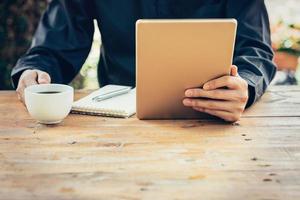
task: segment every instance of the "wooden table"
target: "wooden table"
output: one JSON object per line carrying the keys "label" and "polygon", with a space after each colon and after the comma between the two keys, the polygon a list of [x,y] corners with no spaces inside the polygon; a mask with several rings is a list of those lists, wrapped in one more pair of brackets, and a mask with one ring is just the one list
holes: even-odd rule
{"label": "wooden table", "polygon": [[[264,96],[259,103],[245,113],[241,121],[233,125],[226,124],[214,121],[140,121],[135,118],[125,119],[117,119],[75,115],[70,115],[60,126],[47,126],[38,124],[30,118],[25,109],[18,101],[14,92],[5,91],[0,93],[0,199],[102,199],[106,200],[115,199],[219,199],[259,199],[263,200],[290,199],[300,199],[300,87],[272,87]],[[77,97],[85,95],[87,92],[78,92]]]}

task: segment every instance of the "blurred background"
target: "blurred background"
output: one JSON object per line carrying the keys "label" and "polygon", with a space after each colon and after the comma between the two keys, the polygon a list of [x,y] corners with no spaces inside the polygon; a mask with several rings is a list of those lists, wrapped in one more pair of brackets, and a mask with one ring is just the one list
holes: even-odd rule
{"label": "blurred background", "polygon": [[[46,7],[49,0],[1,0],[0,5],[0,90],[5,90],[12,89],[10,78],[10,72],[19,57],[27,50],[30,45],[32,37],[39,20],[40,16]],[[300,84],[300,64],[299,60],[300,54],[300,0],[265,0],[270,15],[272,35],[272,43],[275,53],[274,61],[278,66],[279,71],[273,83],[279,85],[293,85]],[[71,84],[77,89],[93,89],[98,88],[97,75],[97,65],[99,57],[101,38],[100,34],[97,28],[94,37],[94,42],[90,54],[81,71]]]}

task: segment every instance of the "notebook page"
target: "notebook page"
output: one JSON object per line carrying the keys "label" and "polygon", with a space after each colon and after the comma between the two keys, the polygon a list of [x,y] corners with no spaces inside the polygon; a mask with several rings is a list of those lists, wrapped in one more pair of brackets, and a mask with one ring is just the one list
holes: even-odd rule
{"label": "notebook page", "polygon": [[[136,109],[136,91],[137,90],[133,89],[128,93],[98,102],[93,100],[94,97],[99,95],[99,92],[103,94],[104,87],[79,100],[79,101],[74,102],[72,109],[73,112],[83,114],[93,114],[106,116],[119,117],[129,117],[136,113]],[[104,92],[107,92],[107,90],[105,91]]]}

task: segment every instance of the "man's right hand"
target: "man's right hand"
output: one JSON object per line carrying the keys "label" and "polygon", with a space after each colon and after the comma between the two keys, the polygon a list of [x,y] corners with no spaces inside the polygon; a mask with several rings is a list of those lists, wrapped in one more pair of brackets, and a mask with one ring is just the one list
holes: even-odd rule
{"label": "man's right hand", "polygon": [[47,84],[51,83],[51,79],[49,74],[45,72],[38,70],[25,70],[20,77],[18,85],[17,90],[16,89],[19,98],[22,102],[26,102],[24,100],[24,92],[25,88],[32,85],[41,84]]}

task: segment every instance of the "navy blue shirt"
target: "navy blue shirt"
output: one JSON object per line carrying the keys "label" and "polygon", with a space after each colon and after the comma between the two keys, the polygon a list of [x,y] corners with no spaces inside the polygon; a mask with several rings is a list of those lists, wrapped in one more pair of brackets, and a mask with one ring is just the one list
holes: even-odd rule
{"label": "navy blue shirt", "polygon": [[233,63],[238,66],[240,76],[248,82],[250,94],[248,106],[257,100],[264,92],[274,76],[276,69],[272,61],[273,53],[271,46],[268,14],[263,0],[52,0],[41,19],[32,43],[31,47],[25,55],[19,59],[11,74],[15,87],[21,74],[25,69],[39,69],[49,73],[54,83],[60,83],[69,84],[81,68],[90,50],[93,38],[94,28],[93,20],[97,19],[102,38],[101,55],[98,70],[99,82],[101,86],[108,84],[135,85],[135,22],[139,19],[181,19],[222,18],[235,18],[238,22],[238,29]]}

